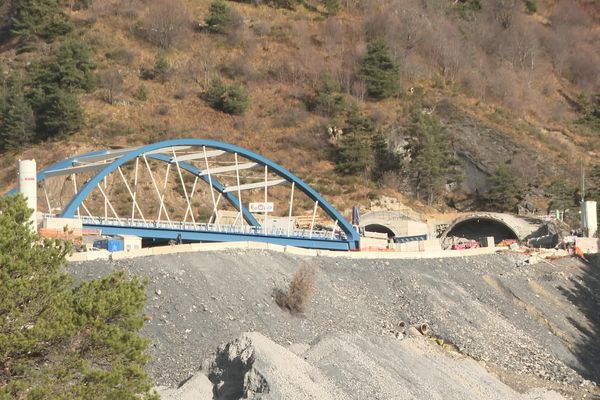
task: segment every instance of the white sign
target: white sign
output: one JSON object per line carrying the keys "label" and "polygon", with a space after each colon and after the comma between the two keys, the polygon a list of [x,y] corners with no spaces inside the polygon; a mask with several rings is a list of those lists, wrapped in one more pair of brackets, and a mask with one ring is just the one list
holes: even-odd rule
{"label": "white sign", "polygon": [[260,202],[256,203],[249,203],[249,211],[252,212],[273,212],[274,210],[274,203],[272,202]]}

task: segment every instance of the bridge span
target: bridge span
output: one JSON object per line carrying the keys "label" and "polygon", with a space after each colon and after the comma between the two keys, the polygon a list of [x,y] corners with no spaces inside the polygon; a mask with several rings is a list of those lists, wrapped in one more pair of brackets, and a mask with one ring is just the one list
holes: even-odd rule
{"label": "bridge span", "polygon": [[[359,233],[329,202],[302,180],[280,165],[254,152],[231,144],[206,139],[174,139],[138,147],[97,151],[73,157],[49,166],[37,173],[38,209],[51,216],[80,219],[83,227],[99,230],[105,235],[136,235],[148,242],[166,240],[179,240],[185,242],[209,242],[254,241],[317,249],[340,250],[353,250],[359,247]],[[14,189],[7,194],[15,194],[18,190]]]}

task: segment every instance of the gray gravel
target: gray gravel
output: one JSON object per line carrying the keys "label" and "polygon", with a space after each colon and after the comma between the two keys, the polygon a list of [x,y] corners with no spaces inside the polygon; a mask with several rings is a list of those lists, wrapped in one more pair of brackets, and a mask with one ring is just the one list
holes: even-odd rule
{"label": "gray gravel", "polygon": [[[585,372],[582,362],[574,355],[579,344],[589,339],[579,327],[588,324],[586,317],[564,294],[563,288],[571,286],[579,280],[580,266],[569,261],[560,265],[543,263],[522,267],[522,259],[513,255],[495,255],[464,258],[421,260],[359,260],[303,257],[264,251],[234,250],[222,252],[177,254],[116,261],[95,261],[69,264],[69,270],[76,276],[85,280],[115,270],[122,270],[149,278],[147,314],[152,318],[142,332],[152,340],[150,370],[159,385],[174,386],[194,374],[200,366],[200,361],[213,352],[219,344],[233,340],[243,332],[260,332],[279,344],[308,343],[328,335],[350,333],[365,336],[396,336],[400,320],[410,324],[429,323],[431,334],[494,371],[510,384],[523,390],[541,385],[559,390],[577,399],[596,391],[591,383],[583,379],[576,371]],[[271,297],[273,289],[285,287],[293,274],[303,263],[317,267],[316,291],[309,310],[303,317],[293,316],[277,307]]]}
{"label": "gray gravel", "polygon": [[[466,400],[470,399],[501,400],[565,400],[555,392],[537,389],[521,395],[491,375],[479,364],[466,356],[446,351],[418,333],[410,337],[368,336],[353,334],[342,334],[330,335],[319,340],[303,352],[296,354],[256,332],[243,334],[240,338],[220,347],[217,355],[205,366],[205,370],[200,372],[177,390],[161,391],[163,400],[231,400],[236,399],[287,400],[432,400]],[[204,373],[208,375],[214,385],[212,390],[207,390],[211,384]]]}

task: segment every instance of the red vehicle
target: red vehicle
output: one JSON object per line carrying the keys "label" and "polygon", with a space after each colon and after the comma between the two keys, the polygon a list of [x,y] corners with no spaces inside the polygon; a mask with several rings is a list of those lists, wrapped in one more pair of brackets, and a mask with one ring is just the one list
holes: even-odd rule
{"label": "red vehicle", "polygon": [[480,247],[480,243],[478,241],[472,240],[471,241],[465,242],[460,243],[452,245],[451,249],[454,250],[462,250],[469,249],[478,248]]}

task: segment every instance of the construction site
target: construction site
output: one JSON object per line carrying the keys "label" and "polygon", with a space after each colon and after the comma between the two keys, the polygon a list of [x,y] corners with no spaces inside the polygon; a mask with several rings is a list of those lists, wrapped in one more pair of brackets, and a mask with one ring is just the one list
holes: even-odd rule
{"label": "construction site", "polygon": [[[148,279],[146,313],[149,320],[142,332],[151,341],[149,370],[163,399],[529,399],[600,399],[599,295],[600,265],[596,202],[582,202],[580,230],[568,229],[558,214],[546,215],[475,212],[427,218],[389,199],[388,207],[355,207],[347,218],[294,173],[256,153],[225,143],[199,139],[177,139],[134,148],[103,150],[74,157],[38,170],[34,160],[19,161],[18,184],[9,194],[23,193],[34,212],[30,224],[43,237],[69,239],[76,249],[69,258],[68,271],[78,280],[92,279],[116,270]],[[297,314],[277,303],[277,290],[284,291],[297,272],[309,268],[313,287],[306,309]]]}

